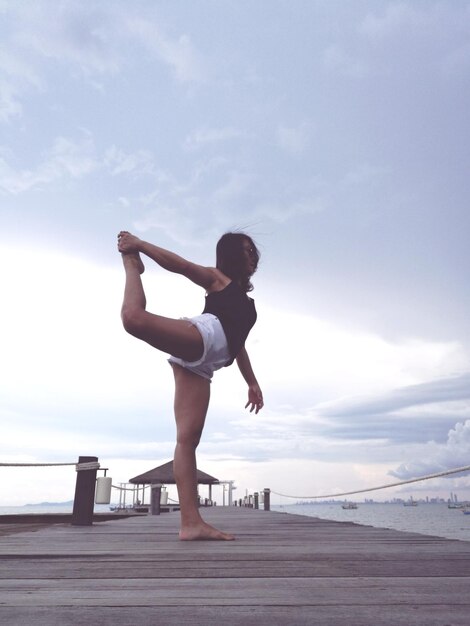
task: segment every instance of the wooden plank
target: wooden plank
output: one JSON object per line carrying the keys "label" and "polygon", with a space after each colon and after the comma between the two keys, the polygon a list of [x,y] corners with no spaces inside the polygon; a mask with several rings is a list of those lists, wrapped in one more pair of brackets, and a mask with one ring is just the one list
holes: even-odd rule
{"label": "wooden plank", "polygon": [[336,626],[343,624],[350,626],[468,626],[468,612],[466,608],[455,607],[450,613],[447,607],[393,606],[376,607],[362,606],[352,607],[341,605],[334,607],[255,607],[243,606],[231,607],[221,613],[220,607],[161,607],[157,610],[153,607],[82,607],[78,608],[62,607],[39,607],[32,609],[17,607],[10,609],[0,609],[0,618],[5,626],[117,626],[221,626],[267,626]]}
{"label": "wooden plank", "polygon": [[425,570],[425,563],[407,559],[402,561],[368,560],[339,562],[327,560],[313,562],[303,561],[268,561],[264,563],[241,561],[236,564],[228,564],[217,561],[201,561],[196,564],[192,561],[167,562],[141,561],[137,562],[117,561],[110,563],[83,561],[74,561],[72,570],[69,560],[57,561],[32,560],[25,563],[8,560],[1,562],[0,579],[21,579],[25,580],[55,578],[71,579],[92,578],[122,578],[126,579],[137,578],[168,579],[185,577],[212,578],[256,578],[260,577],[279,578],[288,576],[292,578],[305,577],[354,577],[361,576],[402,577],[404,572],[411,577],[468,577],[469,564],[463,561],[446,561],[434,564],[431,571]]}
{"label": "wooden plank", "polygon": [[89,579],[83,580],[39,579],[3,581],[0,603],[8,602],[8,606],[156,606],[217,606],[224,607],[245,604],[252,606],[335,606],[341,597],[340,603],[350,606],[365,605],[373,606],[418,605],[444,605],[465,607],[470,611],[470,599],[468,581],[462,578],[388,578],[384,577],[332,578],[240,578],[218,579],[183,578],[166,580],[144,579]]}
{"label": "wooden plank", "polygon": [[238,535],[235,542],[180,542],[177,537],[178,515],[150,516],[96,524],[90,527],[73,527],[61,524],[30,532],[0,537],[0,621],[7,626],[60,626],[96,623],[117,625],[128,624],[201,625],[220,624],[222,610],[224,624],[288,625],[345,623],[360,626],[388,624],[467,626],[470,612],[470,543],[292,515],[244,509],[218,508],[203,510],[207,521]]}

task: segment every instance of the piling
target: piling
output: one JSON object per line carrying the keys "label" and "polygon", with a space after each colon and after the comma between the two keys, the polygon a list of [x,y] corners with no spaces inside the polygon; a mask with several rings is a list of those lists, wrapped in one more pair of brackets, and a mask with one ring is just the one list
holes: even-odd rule
{"label": "piling", "polygon": [[[93,469],[86,469],[77,471],[76,485],[71,525],[78,526],[91,526],[93,522],[94,501],[97,469],[98,465]],[[98,457],[94,456],[79,456],[78,464],[89,463],[98,463]]]}

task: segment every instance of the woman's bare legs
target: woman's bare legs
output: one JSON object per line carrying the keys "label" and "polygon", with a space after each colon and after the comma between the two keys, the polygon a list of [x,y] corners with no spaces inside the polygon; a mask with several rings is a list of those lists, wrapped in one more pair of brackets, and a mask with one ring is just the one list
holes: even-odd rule
{"label": "woman's bare legs", "polygon": [[121,313],[123,324],[127,332],[160,350],[188,361],[198,360],[203,354],[203,343],[199,331],[187,321],[174,319],[152,314],[145,310],[146,300],[141,278],[141,274],[144,270],[144,266],[138,253],[128,253],[122,255],[126,278],[123,303]]}
{"label": "woman's bare legs", "polygon": [[210,393],[210,381],[187,370],[173,363],[175,382],[175,400],[174,405],[177,430],[177,442],[174,458],[174,473],[177,485],[181,512],[181,529],[179,535],[181,540],[233,540],[234,536],[223,532],[205,523],[200,514],[197,499],[197,482],[196,451],[202,432],[209,403]]}
{"label": "woman's bare legs", "polygon": [[[233,536],[218,530],[206,523],[200,515],[197,500],[197,488],[196,451],[203,429],[210,396],[210,382],[202,377],[192,373],[173,363],[175,379],[175,414],[177,429],[177,442],[174,459],[174,471],[179,495],[181,511],[181,522],[180,539],[185,540],[232,540]],[[203,355],[203,343],[199,332],[189,321],[172,319],[150,313],[145,310],[146,300],[141,278],[144,266],[138,253],[121,254],[126,274],[126,279],[122,309],[122,321],[127,332],[160,350],[189,361],[197,360]]]}

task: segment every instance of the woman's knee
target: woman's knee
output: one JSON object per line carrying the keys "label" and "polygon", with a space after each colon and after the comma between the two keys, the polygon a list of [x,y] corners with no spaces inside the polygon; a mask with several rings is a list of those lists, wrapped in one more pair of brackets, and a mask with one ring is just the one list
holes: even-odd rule
{"label": "woman's knee", "polygon": [[202,434],[202,430],[198,429],[178,429],[177,434],[177,445],[193,449],[196,449],[199,444]]}
{"label": "woman's knee", "polygon": [[145,311],[135,307],[123,307],[121,313],[121,317],[124,329],[130,334],[138,337],[142,332],[144,328],[144,319]]}

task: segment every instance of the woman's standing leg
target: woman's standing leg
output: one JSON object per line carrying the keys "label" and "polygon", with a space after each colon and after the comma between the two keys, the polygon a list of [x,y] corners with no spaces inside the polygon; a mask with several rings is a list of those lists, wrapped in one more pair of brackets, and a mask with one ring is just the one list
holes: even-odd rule
{"label": "woman's standing leg", "polygon": [[203,429],[210,398],[210,381],[202,377],[192,373],[173,363],[175,382],[175,400],[174,404],[177,433],[177,441],[174,458],[174,471],[178,492],[181,511],[181,521],[180,540],[233,540],[234,536],[223,532],[205,523],[200,514],[197,499],[197,480],[196,451]]}

